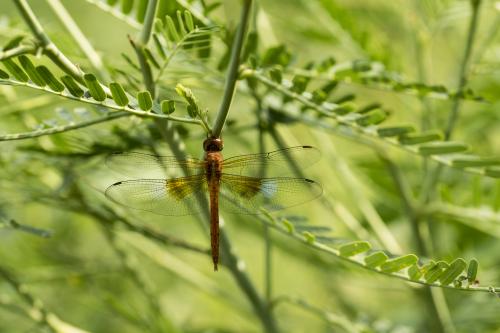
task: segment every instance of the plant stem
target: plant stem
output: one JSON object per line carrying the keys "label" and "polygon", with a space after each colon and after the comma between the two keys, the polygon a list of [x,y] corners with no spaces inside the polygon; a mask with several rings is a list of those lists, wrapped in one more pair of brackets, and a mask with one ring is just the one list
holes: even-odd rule
{"label": "plant stem", "polygon": [[109,114],[105,116],[94,119],[77,123],[73,123],[69,125],[56,126],[50,128],[21,133],[12,134],[0,135],[0,141],[9,141],[27,139],[48,135],[65,132],[94,125],[99,123],[106,122],[113,119],[121,118],[126,116],[130,116],[130,114],[126,112],[115,112]]}
{"label": "plant stem", "polygon": [[[458,92],[462,91],[465,86],[467,79],[467,71],[478,24],[478,16],[481,0],[470,0],[472,11],[464,53],[458,75]],[[432,301],[434,311],[443,331],[448,332],[454,332],[455,330],[443,291],[441,290],[432,290],[426,292],[426,299]],[[420,195],[420,201],[422,206],[426,205],[430,202],[432,194],[440,177],[443,167],[441,164],[426,173]],[[423,245],[421,254],[428,256],[428,249],[432,244],[428,236],[430,234],[428,222],[423,226],[421,218],[417,218],[414,236],[418,244]],[[445,131],[445,140],[450,140],[458,118],[461,105],[461,99],[455,98],[452,105]]]}
{"label": "plant stem", "polygon": [[[51,90],[47,87],[41,87],[29,82],[21,82],[17,81],[0,79],[0,85],[5,84],[15,86],[23,86],[57,95],[69,99],[74,100],[93,105],[101,106],[110,109],[121,111],[141,117],[150,117],[155,119],[168,120],[185,123],[198,125],[208,132],[209,130],[203,120],[184,117],[180,117],[153,112],[143,111],[129,106],[121,107],[115,104],[116,103],[110,104],[105,101],[101,102],[91,99],[77,97],[64,92],[58,92]],[[131,102],[136,103],[137,101],[131,96],[127,95]],[[153,109],[158,108],[158,104],[154,104]]]}
{"label": "plant stem", "polygon": [[44,54],[45,54],[56,64],[68,74],[74,78],[79,82],[83,84],[83,72],[66,57],[50,39],[43,29],[26,0],[13,0],[18,9],[23,17],[24,20],[28,25],[39,42]]}
{"label": "plant stem", "polygon": [[16,47],[5,51],[0,51],[0,61],[1,61],[14,57],[25,54],[35,54],[38,47],[37,45],[20,45]]}
{"label": "plant stem", "polygon": [[228,115],[229,110],[238,78],[238,73],[239,69],[241,52],[242,50],[249,19],[252,4],[252,0],[243,0],[243,5],[240,18],[240,22],[232,45],[230,61],[224,89],[224,94],[213,126],[212,133],[213,137],[220,137],[224,124]]}
{"label": "plant stem", "polygon": [[[481,0],[469,0],[472,8],[472,13],[468,31],[467,39],[461,65],[460,67],[457,91],[461,92],[465,86],[467,79],[466,75],[474,41],[478,24],[478,16]],[[445,132],[445,141],[450,139],[458,117],[461,104],[461,100],[459,98],[455,98],[452,107],[451,111],[449,115],[448,121]]]}
{"label": "plant stem", "polygon": [[158,5],[158,0],[150,0],[147,5],[146,14],[143,26],[141,30],[140,35],[138,40],[132,40],[130,37],[129,40],[135,51],[138,59],[142,74],[145,87],[150,93],[153,99],[155,99],[156,93],[155,94],[156,87],[151,68],[145,56],[144,49],[148,43],[151,36],[153,23],[155,18]]}

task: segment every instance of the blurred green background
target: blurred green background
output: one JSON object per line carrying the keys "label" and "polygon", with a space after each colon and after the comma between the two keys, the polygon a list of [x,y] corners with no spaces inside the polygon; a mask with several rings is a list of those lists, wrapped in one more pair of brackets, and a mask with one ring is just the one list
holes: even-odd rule
{"label": "blurred green background", "polygon": [[[105,150],[98,147],[148,149],[152,144],[161,153],[169,155],[169,147],[151,133],[151,119],[124,118],[73,132],[21,141],[0,142],[0,266],[9,268],[28,291],[65,322],[88,332],[260,332],[262,326],[232,275],[224,268],[214,274],[209,257],[172,246],[161,246],[126,228],[108,225],[79,204],[97,207],[104,204],[124,215],[136,225],[146,226],[204,248],[210,246],[208,237],[194,217],[167,217],[120,208],[105,200],[103,190],[121,177],[104,166]],[[365,58],[401,75],[403,80],[456,89],[471,12],[469,1],[291,0],[257,0],[258,14],[252,18],[251,30],[259,33],[259,51],[281,44],[288,46],[295,69],[331,56],[339,63]],[[286,235],[269,230],[272,243],[272,295],[299,299],[313,307],[288,301],[279,302],[273,311],[282,332],[424,332],[436,326],[429,318],[430,307],[421,296],[423,288],[381,274],[377,274],[311,249]],[[330,227],[330,237],[356,240],[362,235],[378,249],[385,249],[367,222],[366,208],[377,212],[403,254],[416,252],[412,231],[389,172],[370,146],[313,125],[295,123],[277,126],[277,131],[287,146],[310,144],[322,151],[321,161],[303,172],[323,184],[323,198],[279,213],[275,216],[305,217],[311,225]],[[430,259],[450,261],[458,257],[478,259],[480,285],[500,286],[500,181],[445,167],[438,185],[436,201],[470,209],[471,216],[433,216],[430,240],[435,245]],[[467,85],[489,102],[463,101],[454,139],[469,144],[473,152],[483,156],[500,156],[499,88],[500,12],[496,1],[481,1],[479,24],[470,64]],[[44,123],[60,122],[69,113],[71,120],[87,119],[95,111],[84,105],[32,90],[2,85],[0,89],[0,134],[24,132]],[[420,127],[424,113],[430,114],[430,128],[443,128],[453,101],[445,98],[425,98],[355,82],[341,82],[332,98],[355,94],[357,104],[382,103],[392,114],[387,124],[408,123]],[[95,5],[92,1],[61,1],[108,66],[133,72],[120,53],[135,57],[126,35],[136,36],[138,30]],[[216,68],[228,47],[216,36],[210,57],[199,67],[181,60],[172,63],[162,79],[162,96],[172,98],[175,84],[181,82],[191,88],[212,119],[222,98],[224,73]],[[443,290],[456,332],[500,332],[500,301],[489,293]],[[225,216],[223,226],[256,289],[263,294],[265,282],[265,227],[252,216]],[[232,124],[224,131],[225,156],[259,152],[254,102],[242,81],[228,117]],[[37,314],[10,285],[0,279],[0,332],[45,332],[49,329],[36,323]],[[90,65],[44,0],[29,2],[50,37],[74,63],[88,69]],[[423,158],[387,145],[381,147],[398,166],[416,196],[423,180]],[[16,35],[30,33],[10,0],[0,2],[0,46]],[[239,1],[226,0],[209,15],[218,24],[231,30],[238,23]],[[202,153],[203,131],[185,126],[180,128],[187,153],[198,158]],[[51,232],[48,238],[8,226],[9,219]],[[277,148],[276,142],[266,135],[265,147],[268,152]],[[161,1],[165,14],[177,6],[174,1]],[[361,227],[356,234],[345,218],[350,215]]]}

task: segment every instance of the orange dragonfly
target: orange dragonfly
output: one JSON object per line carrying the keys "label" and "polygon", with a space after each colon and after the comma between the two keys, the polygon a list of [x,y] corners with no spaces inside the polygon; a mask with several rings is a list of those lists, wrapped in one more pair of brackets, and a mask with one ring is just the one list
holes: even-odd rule
{"label": "orange dragonfly", "polygon": [[[106,163],[110,168],[123,174],[135,177],[139,175],[140,179],[120,181],[108,187],[105,192],[106,197],[123,206],[169,216],[180,216],[206,212],[207,203],[210,214],[210,226],[212,260],[216,271],[219,259],[219,208],[229,213],[246,214],[259,214],[261,207],[270,211],[277,210],[301,204],[316,198],[322,194],[322,186],[314,181],[306,178],[284,177],[286,176],[264,178],[261,173],[277,171],[282,175],[288,173],[290,158],[299,168],[313,163],[319,159],[319,150],[310,146],[300,146],[282,149],[268,153],[243,155],[222,159],[223,141],[218,138],[209,138],[204,141],[205,156],[203,160],[192,158],[180,160],[172,156],[161,156],[135,152],[115,153],[109,156]],[[180,177],[170,178],[166,176],[169,172],[182,171],[184,175]],[[151,179],[143,179],[147,173],[152,174]]]}

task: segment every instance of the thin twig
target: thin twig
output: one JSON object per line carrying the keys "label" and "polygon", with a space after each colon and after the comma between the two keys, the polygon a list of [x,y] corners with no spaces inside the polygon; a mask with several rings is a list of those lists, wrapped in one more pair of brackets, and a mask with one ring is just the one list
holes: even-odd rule
{"label": "thin twig", "polygon": [[101,117],[87,121],[80,122],[67,125],[56,126],[44,129],[21,133],[0,135],[0,141],[9,141],[27,139],[39,137],[54,134],[61,133],[94,125],[100,123],[109,121],[115,119],[130,116],[130,114],[126,112],[113,112]]}
{"label": "thin twig", "polygon": [[243,7],[241,13],[239,25],[232,46],[228,72],[224,89],[224,93],[212,130],[212,135],[215,137],[220,137],[224,124],[228,115],[229,110],[238,78],[238,74],[240,62],[240,58],[247,28],[252,4],[252,0],[243,0]]}

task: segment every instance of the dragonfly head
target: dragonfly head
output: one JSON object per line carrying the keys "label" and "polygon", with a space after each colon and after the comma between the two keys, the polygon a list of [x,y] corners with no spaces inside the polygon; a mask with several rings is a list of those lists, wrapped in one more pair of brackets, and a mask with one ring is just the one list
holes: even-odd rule
{"label": "dragonfly head", "polygon": [[205,152],[213,152],[222,151],[223,149],[223,143],[222,139],[218,138],[207,138],[203,143],[203,147]]}

